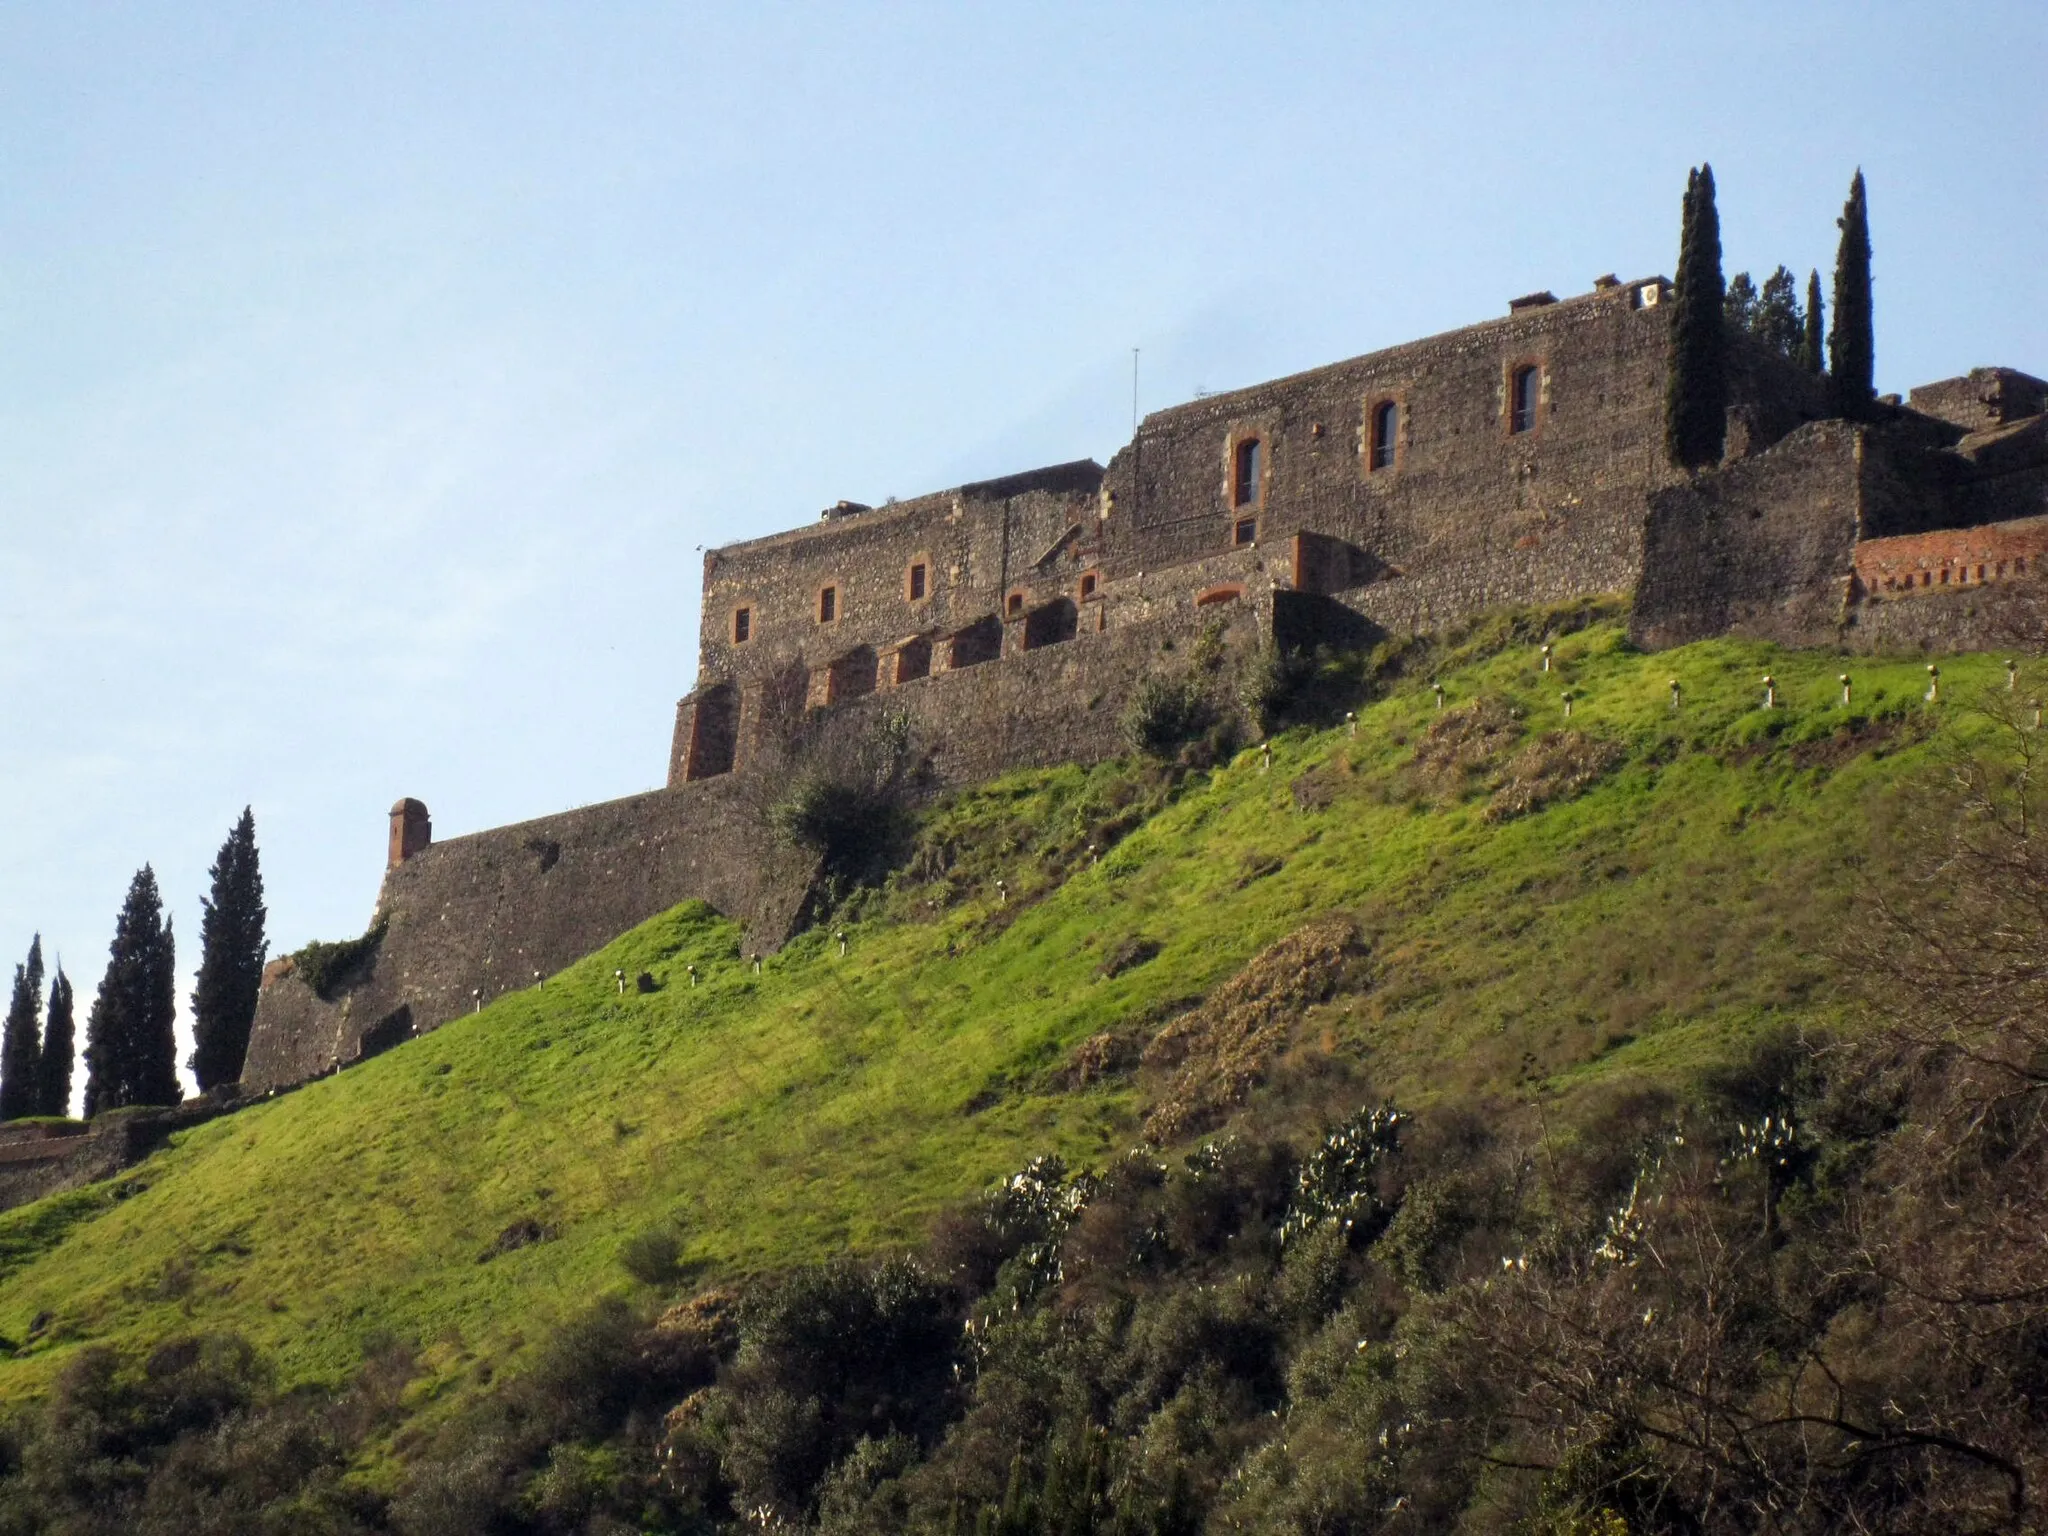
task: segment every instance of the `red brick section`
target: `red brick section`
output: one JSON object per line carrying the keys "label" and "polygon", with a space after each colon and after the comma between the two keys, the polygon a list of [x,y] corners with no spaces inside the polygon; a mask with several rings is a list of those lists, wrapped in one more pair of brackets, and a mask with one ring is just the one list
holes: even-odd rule
{"label": "red brick section", "polygon": [[1856,545],[1853,558],[1858,596],[1880,598],[1935,591],[2042,575],[2048,558],[2048,517],[2035,517],[1972,528],[1947,530],[1862,541]]}

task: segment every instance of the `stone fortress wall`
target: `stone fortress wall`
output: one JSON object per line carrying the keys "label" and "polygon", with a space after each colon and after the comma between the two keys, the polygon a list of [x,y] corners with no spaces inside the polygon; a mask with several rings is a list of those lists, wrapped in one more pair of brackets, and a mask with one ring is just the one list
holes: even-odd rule
{"label": "stone fortress wall", "polygon": [[1211,628],[1231,647],[1363,644],[1388,633],[1429,631],[1494,607],[1617,591],[1634,594],[1634,638],[1652,647],[1733,631],[1804,645],[1938,649],[2040,636],[2048,545],[2048,384],[2008,369],[1985,369],[1919,389],[1866,424],[1830,420],[1819,380],[1734,337],[1727,460],[1696,476],[1671,469],[1662,446],[1670,284],[1655,277],[1515,300],[1505,318],[1151,414],[1107,467],[1081,460],[873,508],[842,501],[808,526],[706,553],[698,679],[678,706],[666,789],[435,844],[417,801],[394,807],[390,863],[377,907],[384,937],[362,972],[325,999],[280,965],[264,985],[244,1086],[275,1089],[348,1063],[561,967],[677,901],[699,898],[745,923],[748,949],[773,950],[801,919],[812,871],[762,834],[754,766],[779,723],[812,708],[909,717],[942,783],[969,783],[1017,766],[1098,759],[1122,750],[1118,717],[1133,692]]}

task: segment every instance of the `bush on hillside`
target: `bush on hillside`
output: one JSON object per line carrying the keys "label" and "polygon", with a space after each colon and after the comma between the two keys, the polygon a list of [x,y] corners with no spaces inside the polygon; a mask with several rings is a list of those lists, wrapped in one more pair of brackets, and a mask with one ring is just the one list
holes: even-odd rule
{"label": "bush on hillside", "polygon": [[1176,679],[1150,677],[1139,689],[1124,713],[1121,724],[1124,736],[1132,748],[1155,758],[1173,758],[1183,747],[1201,740],[1218,721],[1218,712],[1205,684],[1193,676]]}

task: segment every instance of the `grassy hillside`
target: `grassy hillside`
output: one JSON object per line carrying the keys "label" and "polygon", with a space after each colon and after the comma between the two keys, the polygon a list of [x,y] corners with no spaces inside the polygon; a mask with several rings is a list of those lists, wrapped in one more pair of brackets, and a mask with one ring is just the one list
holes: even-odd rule
{"label": "grassy hillside", "polygon": [[[1863,847],[1871,792],[1932,758],[1924,663],[1855,661],[1855,705],[1840,705],[1840,658],[1724,641],[1643,657],[1608,623],[1559,639],[1552,675],[1502,628],[1443,658],[1444,708],[1419,680],[1360,710],[1357,729],[1298,730],[1168,792],[1156,771],[1128,764],[1015,775],[931,812],[917,862],[845,922],[845,957],[829,932],[807,934],[753,975],[730,924],[696,905],[664,914],[558,976],[337,1077],[196,1129],[121,1180],[0,1216],[0,1395],[32,1393],[86,1341],[138,1343],[194,1327],[240,1330],[294,1379],[337,1379],[383,1336],[422,1342],[429,1399],[490,1379],[554,1320],[605,1292],[632,1289],[618,1252],[633,1235],[673,1227],[697,1276],[729,1275],[916,1239],[934,1213],[1044,1150],[1100,1164],[1137,1139],[1155,1082],[1144,1073],[1067,1071],[1075,1048],[1101,1037],[1105,1061],[1314,917],[1347,913],[1363,951],[1332,998],[1308,1012],[1261,1089],[1279,1112],[1307,1116],[1374,1097],[1540,1099],[1619,1072],[1676,1078],[1765,1019],[1826,1015],[1825,963]],[[2005,683],[1999,658],[1954,658],[1942,667],[1949,699]],[[617,995],[613,970],[654,975],[658,991]],[[1782,708],[1761,709],[1765,672],[1776,676]]]}

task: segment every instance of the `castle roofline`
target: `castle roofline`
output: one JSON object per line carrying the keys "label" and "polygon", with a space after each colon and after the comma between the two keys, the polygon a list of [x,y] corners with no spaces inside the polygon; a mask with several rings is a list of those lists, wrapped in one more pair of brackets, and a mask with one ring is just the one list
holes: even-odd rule
{"label": "castle roofline", "polygon": [[[1265,393],[1412,356],[1420,356],[1463,343],[1495,343],[1550,329],[1560,316],[1576,317],[1595,310],[1644,308],[1667,299],[1671,280],[1658,273],[1619,283],[1603,276],[1591,292],[1555,300],[1546,292],[1527,295],[1510,301],[1510,315],[1468,325],[1327,364],[1163,408],[1145,415],[1139,434],[1153,426],[1234,414]],[[1659,298],[1645,303],[1644,293],[1654,287]]]}
{"label": "castle roofline", "polygon": [[837,532],[851,525],[870,528],[960,501],[995,501],[1033,492],[1068,493],[1094,493],[1099,487],[1107,471],[1093,459],[1081,459],[1043,467],[927,493],[872,508],[845,501],[826,511],[820,523],[718,546],[706,551],[709,557],[762,550]]}

